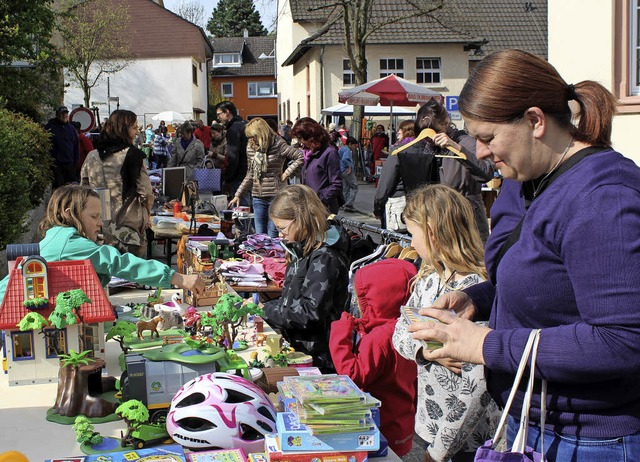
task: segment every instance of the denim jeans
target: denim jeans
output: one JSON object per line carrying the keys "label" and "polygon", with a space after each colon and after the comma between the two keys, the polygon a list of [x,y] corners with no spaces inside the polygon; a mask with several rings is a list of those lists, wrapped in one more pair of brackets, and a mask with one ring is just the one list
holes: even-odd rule
{"label": "denim jeans", "polygon": [[[547,462],[597,462],[601,461],[614,462],[623,462],[640,461],[640,433],[622,437],[600,438],[577,437],[572,435],[561,435],[545,428],[544,438],[545,455]],[[527,445],[539,452],[540,448],[541,437],[540,427],[529,425]],[[519,420],[509,416],[507,437],[508,445],[510,448],[517,433],[519,425]]]}
{"label": "denim jeans", "polygon": [[255,230],[257,234],[266,234],[272,237],[278,237],[278,231],[268,214],[269,206],[273,199],[273,197],[263,198],[253,197],[253,207]]}
{"label": "denim jeans", "polygon": [[358,191],[358,187],[356,178],[354,170],[352,169],[350,174],[346,174],[346,170],[341,173],[343,185],[343,194],[345,202],[344,207],[353,207],[356,196]]}

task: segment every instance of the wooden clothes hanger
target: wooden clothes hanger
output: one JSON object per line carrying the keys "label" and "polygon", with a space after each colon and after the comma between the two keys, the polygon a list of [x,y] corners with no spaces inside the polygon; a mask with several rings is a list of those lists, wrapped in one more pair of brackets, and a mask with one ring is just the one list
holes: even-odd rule
{"label": "wooden clothes hanger", "polygon": [[[394,150],[390,155],[396,155],[400,152],[417,143],[427,138],[431,139],[432,141],[436,134],[436,132],[432,129],[428,128],[422,130],[416,138],[412,141]],[[466,160],[467,156],[460,151],[450,146],[445,148],[449,151],[455,154],[455,155],[436,154],[435,157],[440,158],[450,158]]]}
{"label": "wooden clothes hanger", "polygon": [[400,259],[410,261],[414,261],[418,258],[418,254],[416,250],[412,247],[407,247],[403,248],[398,257]]}
{"label": "wooden clothes hanger", "polygon": [[403,249],[402,248],[397,242],[391,242],[387,247],[386,253],[384,254],[384,258],[391,258],[395,257],[401,253]]}

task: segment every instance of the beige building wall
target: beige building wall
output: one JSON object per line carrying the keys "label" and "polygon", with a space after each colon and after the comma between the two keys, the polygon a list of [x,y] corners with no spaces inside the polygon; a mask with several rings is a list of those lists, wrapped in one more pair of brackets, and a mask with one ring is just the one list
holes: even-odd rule
{"label": "beige building wall", "polygon": [[[595,80],[616,94],[618,84],[616,80],[616,63],[625,59],[625,51],[615,39],[621,35],[620,9],[628,3],[621,0],[548,0],[549,60],[568,83],[576,83],[583,80]],[[636,134],[640,125],[640,111],[631,107],[621,107],[621,112],[614,120],[612,141],[614,148],[640,165],[640,151],[638,147]]]}

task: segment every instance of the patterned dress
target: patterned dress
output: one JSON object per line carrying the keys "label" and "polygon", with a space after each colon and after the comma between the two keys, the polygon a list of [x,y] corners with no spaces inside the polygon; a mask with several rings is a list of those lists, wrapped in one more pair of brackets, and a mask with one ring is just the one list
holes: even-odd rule
{"label": "patterned dress", "polygon": [[[443,366],[425,360],[421,352],[423,346],[420,341],[412,339],[407,329],[408,323],[402,316],[397,322],[393,337],[393,345],[403,357],[416,361],[418,369],[417,410],[415,425],[415,432],[428,443],[427,451],[433,460],[445,462],[459,452],[472,452],[493,436],[500,416],[500,410],[487,392],[483,366],[463,363],[461,375],[455,374]],[[429,307],[437,297],[454,289],[460,290],[483,281],[479,275],[471,274],[460,280],[450,283],[451,288],[443,285],[437,273],[433,272],[417,282],[407,305],[414,307]]]}

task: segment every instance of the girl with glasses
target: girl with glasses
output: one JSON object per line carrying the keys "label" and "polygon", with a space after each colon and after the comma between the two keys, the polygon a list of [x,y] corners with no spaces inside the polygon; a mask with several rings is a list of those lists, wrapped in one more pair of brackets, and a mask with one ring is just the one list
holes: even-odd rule
{"label": "girl with glasses", "polygon": [[275,197],[269,209],[270,217],[283,238],[283,246],[287,252],[287,267],[281,298],[264,303],[265,320],[272,327],[279,330],[294,349],[313,356],[313,365],[318,367],[324,372],[335,372],[329,350],[329,337],[331,322],[340,318],[342,312],[346,310],[348,298],[348,259],[350,240],[338,222],[330,219],[327,209],[314,191],[303,185],[291,185],[282,189]]}

